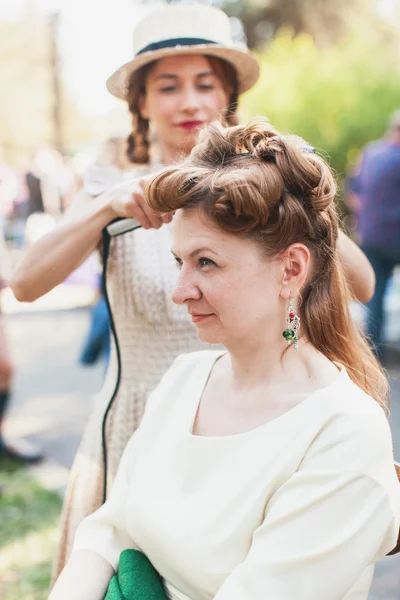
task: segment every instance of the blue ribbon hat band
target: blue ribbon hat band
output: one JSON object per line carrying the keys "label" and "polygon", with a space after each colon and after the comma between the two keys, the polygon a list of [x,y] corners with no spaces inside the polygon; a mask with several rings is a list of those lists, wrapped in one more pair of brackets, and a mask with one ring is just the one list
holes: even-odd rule
{"label": "blue ribbon hat band", "polygon": [[137,56],[147,52],[154,51],[167,48],[171,48],[179,46],[187,46],[202,45],[217,44],[218,42],[202,38],[183,37],[181,38],[173,38],[164,40],[157,42],[152,43],[146,46],[139,51],[136,55]]}

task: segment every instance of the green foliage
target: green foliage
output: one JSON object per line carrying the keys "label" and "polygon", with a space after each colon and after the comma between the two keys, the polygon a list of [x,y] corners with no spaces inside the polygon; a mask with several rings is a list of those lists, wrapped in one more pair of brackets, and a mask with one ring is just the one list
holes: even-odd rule
{"label": "green foliage", "polygon": [[[240,19],[250,48],[257,49],[274,36],[281,27],[290,27],[297,33],[304,32],[310,34],[318,45],[325,45],[337,42],[349,29],[351,25],[360,13],[373,19],[376,26],[378,16],[376,12],[376,5],[378,0],[197,0],[204,4],[210,4],[222,9],[231,17]],[[158,6],[161,2],[158,0],[136,0],[142,4]],[[167,4],[176,4],[181,0],[163,0]]]}
{"label": "green foliage", "polygon": [[260,56],[262,76],[257,86],[243,98],[244,118],[264,114],[279,131],[299,135],[328,156],[339,177],[343,176],[349,163],[353,162],[363,146],[368,142],[381,136],[385,131],[390,113],[400,107],[400,74],[392,46],[383,44],[381,38],[365,32],[363,37],[356,34],[349,36],[338,44],[322,50],[317,48],[310,36],[303,34],[295,36],[288,30],[281,30],[273,41]]}
{"label": "green foliage", "polygon": [[42,600],[47,597],[52,560],[58,535],[57,523],[61,507],[61,500],[55,493],[46,491],[30,478],[25,469],[17,469],[10,461],[9,465],[2,461],[0,475],[1,494],[0,499],[0,597],[4,600]]}
{"label": "green foliage", "polygon": [[361,12],[366,18],[371,17],[376,21],[376,0],[276,0],[272,1],[258,0],[214,0],[214,4],[219,5],[230,15],[238,17],[242,22],[245,30],[249,47],[255,49],[259,49],[265,41],[272,38],[281,27],[289,27],[297,33],[301,32],[310,34],[319,47],[335,43],[348,31],[352,23]]}

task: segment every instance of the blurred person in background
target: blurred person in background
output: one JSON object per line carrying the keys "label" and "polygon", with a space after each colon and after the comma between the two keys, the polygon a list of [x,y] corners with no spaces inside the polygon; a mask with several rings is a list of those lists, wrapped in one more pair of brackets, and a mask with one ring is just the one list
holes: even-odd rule
{"label": "blurred person in background", "polygon": [[[43,208],[43,212],[52,216],[57,220],[60,218],[64,211],[65,206],[69,204],[71,196],[76,193],[77,181],[77,176],[68,158],[63,156],[54,149],[44,145],[38,148],[33,155],[30,172],[40,181],[40,191]],[[40,208],[39,204],[36,208]]]}
{"label": "blurred person in background", "polygon": [[20,211],[23,216],[24,241],[28,246],[49,231],[54,228],[78,188],[78,177],[68,158],[46,146],[42,146],[33,153],[23,172],[23,184],[25,192],[24,208]]}
{"label": "blurred person in background", "polygon": [[383,360],[385,359],[385,350],[382,338],[384,323],[384,298],[388,283],[396,266],[400,264],[400,109],[391,116],[388,131],[384,137],[368,145],[363,152],[361,163],[348,182],[349,189],[357,199],[358,235],[361,246],[375,271],[376,284],[374,296],[367,304],[366,331],[378,356]]}
{"label": "blurred person in background", "polygon": [[14,169],[5,161],[3,149],[0,146],[0,235],[4,237],[7,220],[12,214],[14,209],[14,204],[19,194],[19,184],[18,177]]}
{"label": "blurred person in background", "polygon": [[[39,462],[42,458],[42,454],[32,445],[25,440],[11,441],[7,439],[4,433],[4,427],[7,410],[9,406],[12,389],[14,366],[10,354],[8,346],[4,318],[1,313],[1,305],[0,307],[0,470],[2,461],[11,459],[22,463],[31,464]],[[8,286],[8,281],[10,272],[10,268],[7,248],[3,237],[0,233],[0,291]]]}
{"label": "blurred person in background", "polygon": [[44,206],[41,188],[40,178],[36,174],[33,169],[28,169],[25,175],[25,181],[28,193],[27,204],[27,217],[35,213],[44,213]]}
{"label": "blurred person in background", "polygon": [[86,367],[95,365],[102,360],[107,368],[111,350],[110,339],[110,321],[107,303],[106,299],[103,293],[101,277],[99,274],[98,286],[99,298],[92,308],[88,332],[85,338],[80,354],[79,361],[81,365]]}
{"label": "blurred person in background", "polygon": [[[134,217],[143,228],[111,238],[105,273],[115,344],[101,398],[89,422],[74,464],[65,500],[62,521],[62,538],[54,573],[58,574],[69,556],[76,527],[84,517],[98,508],[107,497],[126,443],[140,423],[148,396],[178,355],[202,348],[189,315],[169,300],[178,274],[170,252],[172,215],[161,215],[149,208],[144,199],[140,178],[180,159],[191,151],[196,143],[198,131],[217,118],[224,118],[229,126],[237,123],[236,111],[239,94],[251,88],[259,78],[258,60],[246,48],[233,44],[229,19],[221,10],[206,5],[180,4],[160,8],[141,21],[135,29],[135,57],[116,72],[107,82],[108,91],[127,102],[132,115],[133,129],[127,140],[124,170],[98,165],[87,171],[84,189],[77,197],[69,213],[53,232],[34,245],[14,273],[12,288],[17,298],[26,301],[33,301],[60,283],[89,256],[100,243],[103,229],[118,217]],[[373,272],[364,254],[342,233],[338,247],[354,296],[364,300],[370,298],[374,283]],[[154,151],[153,135],[157,140],[157,155]]]}

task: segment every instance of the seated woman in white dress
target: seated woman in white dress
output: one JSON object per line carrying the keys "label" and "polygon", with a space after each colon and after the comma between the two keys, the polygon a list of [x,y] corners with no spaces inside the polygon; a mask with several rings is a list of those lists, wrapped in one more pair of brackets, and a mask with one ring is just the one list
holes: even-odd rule
{"label": "seated woman in white dress", "polygon": [[175,212],[172,250],[181,273],[172,299],[187,308],[202,341],[224,345],[227,351],[205,351],[179,357],[150,398],[143,421],[126,448],[110,498],[78,527],[73,554],[52,592],[51,599],[101,600],[117,565],[120,553],[129,548],[142,550],[162,577],[168,596],[180,600],[366,600],[376,561],[394,549],[398,537],[400,513],[400,486],[394,469],[391,435],[385,412],[387,382],[377,362],[349,316],[347,287],[337,257],[338,221],[334,202],[336,186],[328,166],[299,139],[282,136],[260,118],[245,126],[225,128],[215,124],[202,133],[200,142],[183,165],[168,167],[147,184],[147,199],[152,208],[162,212]]}

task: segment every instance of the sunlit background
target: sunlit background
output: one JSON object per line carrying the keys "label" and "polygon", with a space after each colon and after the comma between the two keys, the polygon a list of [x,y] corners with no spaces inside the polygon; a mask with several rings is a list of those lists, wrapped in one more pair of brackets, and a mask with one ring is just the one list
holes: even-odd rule
{"label": "sunlit background", "polygon": [[[237,35],[242,35],[236,19],[241,19],[248,44],[262,58],[263,74],[260,83],[242,101],[243,115],[266,114],[278,128],[295,131],[326,151],[332,158],[334,165],[341,174],[365,142],[384,132],[389,112],[398,107],[400,88],[400,2],[395,0],[228,0],[212,3],[225,9],[235,20]],[[105,88],[105,80],[117,67],[132,57],[132,32],[137,20],[160,3],[150,1],[118,0],[99,2],[92,0],[13,0],[0,2],[0,78],[1,82],[0,113],[0,142],[8,159],[17,166],[42,142],[50,143],[69,155],[84,152],[107,135],[124,134],[129,130],[129,121],[124,104],[111,96]]]}
{"label": "sunlit background", "polygon": [[[11,183],[6,195],[0,191],[0,216],[6,237],[11,269],[30,243],[56,224],[81,184],[82,173],[99,155],[108,137],[124,137],[130,133],[130,118],[126,105],[106,92],[105,82],[115,69],[132,58],[134,26],[144,15],[162,3],[145,0],[0,0],[0,172],[8,173]],[[340,191],[338,199],[345,222],[354,236],[355,218],[344,182],[356,165],[364,145],[384,135],[391,112],[400,108],[400,0],[216,0],[208,3],[223,8],[231,17],[237,42],[246,41],[261,61],[262,74],[259,83],[241,99],[240,110],[242,121],[256,115],[265,115],[280,131],[297,133],[326,155],[338,175]],[[16,370],[13,406],[8,423],[9,435],[20,435],[42,446],[47,460],[39,469],[24,471],[0,464],[0,582],[1,600],[39,600],[46,599],[51,560],[54,552],[62,492],[81,433],[103,379],[105,365],[99,364],[90,369],[79,366],[78,357],[87,329],[91,304],[97,299],[97,263],[94,257],[64,284],[32,305],[18,303],[8,289],[2,290],[2,306],[5,313]],[[398,461],[400,455],[400,276],[397,270],[386,296],[386,336],[395,357],[390,373],[393,398],[392,427]],[[396,558],[386,559],[378,568],[370,600],[400,600],[400,561]],[[45,219],[27,221],[25,184],[21,183],[28,172],[40,178],[47,201]],[[361,316],[362,308],[354,305],[355,316]]]}

